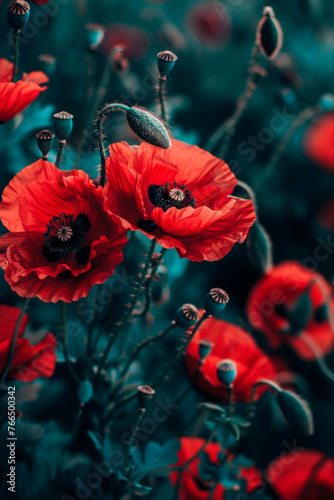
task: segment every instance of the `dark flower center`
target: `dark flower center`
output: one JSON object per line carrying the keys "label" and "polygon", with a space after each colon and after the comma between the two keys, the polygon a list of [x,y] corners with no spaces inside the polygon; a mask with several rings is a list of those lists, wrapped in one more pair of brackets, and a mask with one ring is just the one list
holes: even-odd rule
{"label": "dark flower center", "polygon": [[[161,208],[165,213],[170,207],[175,207],[178,209],[182,209],[189,206],[195,207],[196,201],[192,194],[185,185],[167,182],[162,185],[150,185],[148,189],[148,194],[150,202],[154,205]],[[153,232],[158,226],[151,220],[139,220],[137,223],[139,228],[147,232]]]}
{"label": "dark flower center", "polygon": [[175,183],[168,182],[163,185],[150,185],[148,189],[148,193],[149,199],[153,205],[162,208],[165,212],[171,207],[176,207],[177,209],[181,209],[191,205],[194,208],[196,204],[196,200],[192,197],[192,193],[189,191],[185,185],[182,185]]}
{"label": "dark flower center", "polygon": [[55,262],[61,258],[69,254],[70,252],[75,251],[76,260],[79,265],[84,265],[89,261],[90,251],[90,246],[83,246],[85,233],[90,230],[91,226],[88,216],[84,214],[80,214],[76,217],[63,213],[50,219],[46,232],[44,233],[45,243],[42,249],[42,254],[51,262]]}

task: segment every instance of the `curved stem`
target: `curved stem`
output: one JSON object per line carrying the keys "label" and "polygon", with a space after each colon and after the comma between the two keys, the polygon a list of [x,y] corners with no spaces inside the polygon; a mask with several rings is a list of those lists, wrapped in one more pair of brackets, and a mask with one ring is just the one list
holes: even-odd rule
{"label": "curved stem", "polygon": [[18,71],[19,55],[19,44],[18,46],[19,36],[20,30],[13,30],[13,45],[14,61],[12,77],[11,81],[15,83],[17,71]]}
{"label": "curved stem", "polygon": [[13,335],[12,342],[10,348],[8,357],[4,371],[1,378],[1,384],[4,383],[10,369],[11,364],[13,360],[15,350],[16,342],[21,324],[26,310],[29,302],[30,298],[27,298],[25,301],[20,313],[15,329]]}
{"label": "curved stem", "polygon": [[166,119],[166,114],[164,102],[164,84],[166,80],[166,79],[159,77],[158,93],[160,106],[160,110],[162,120],[165,121]]}
{"label": "curved stem", "polygon": [[105,106],[102,110],[98,112],[97,119],[97,130],[98,146],[100,154],[101,164],[101,176],[100,185],[103,187],[106,181],[106,156],[103,143],[104,138],[103,133],[103,121],[105,114],[111,110],[117,109],[125,112],[129,110],[129,107],[118,103],[112,103],[114,104],[109,104]]}
{"label": "curved stem", "polygon": [[147,339],[143,340],[135,349],[132,353],[124,367],[122,371],[120,376],[123,377],[125,376],[130,367],[133,362],[138,356],[143,349],[150,344],[159,340],[160,340],[166,336],[172,329],[176,328],[176,326],[175,321],[172,321],[164,330],[157,335]]}
{"label": "curved stem", "polygon": [[250,404],[254,404],[257,389],[262,385],[265,385],[271,388],[276,392],[281,392],[281,387],[277,384],[270,380],[265,380],[265,379],[257,382],[252,388],[252,390],[250,400]]}
{"label": "curved stem", "polygon": [[334,382],[334,372],[329,368],[319,347],[319,346],[310,335],[306,334],[307,333],[303,333],[299,336],[300,340],[301,338],[314,354],[319,367],[324,376],[333,382]]}
{"label": "curved stem", "polygon": [[105,364],[107,357],[115,342],[125,322],[130,318],[135,307],[144,281],[150,265],[152,256],[153,255],[156,243],[156,239],[153,239],[147,256],[145,265],[143,270],[139,276],[139,280],[136,287],[135,292],[132,297],[132,299],[127,309],[124,313],[120,320],[117,324],[115,330],[111,335],[108,343],[102,357],[97,371],[95,377],[97,379]]}
{"label": "curved stem", "polygon": [[257,212],[257,205],[256,196],[253,190],[249,185],[242,181],[238,180],[237,183],[238,187],[239,186],[246,191],[253,204],[254,210],[256,214]]}

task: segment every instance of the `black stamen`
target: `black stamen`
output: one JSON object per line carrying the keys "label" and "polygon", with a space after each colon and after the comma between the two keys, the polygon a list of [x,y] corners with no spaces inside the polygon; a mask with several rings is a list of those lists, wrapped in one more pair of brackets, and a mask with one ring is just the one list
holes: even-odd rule
{"label": "black stamen", "polygon": [[163,185],[150,185],[148,189],[148,193],[149,199],[152,204],[163,209],[163,211],[167,211],[171,207],[176,207],[177,209],[181,209],[190,206],[195,207],[196,201],[192,194],[185,185],[177,184],[176,182],[172,183],[168,182]]}

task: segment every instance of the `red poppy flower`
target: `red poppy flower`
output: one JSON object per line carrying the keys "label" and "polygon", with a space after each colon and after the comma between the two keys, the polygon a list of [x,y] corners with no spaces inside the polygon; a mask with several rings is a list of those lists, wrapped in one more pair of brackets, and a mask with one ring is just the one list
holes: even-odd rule
{"label": "red poppy flower", "polygon": [[[12,362],[8,373],[7,378],[13,378],[25,382],[30,382],[39,377],[50,377],[53,373],[55,368],[56,358],[55,352],[56,342],[54,336],[49,332],[37,345],[31,346],[28,339],[23,339],[22,337],[28,322],[28,316],[24,315],[19,330]],[[17,308],[4,305],[0,305],[1,329],[0,352],[0,374],[4,372],[13,340],[14,333],[21,311]]]}
{"label": "red poppy flower", "polygon": [[[289,311],[306,291],[309,295],[312,307],[310,318],[303,331],[314,339],[323,354],[328,354],[332,350],[334,343],[334,336],[331,330],[326,303],[327,299],[331,294],[331,287],[321,275],[305,268],[298,262],[288,261],[274,267],[262,278],[255,285],[248,296],[247,310],[248,318],[253,327],[261,331],[266,337],[270,347],[276,349],[286,343],[297,352],[300,357],[306,360],[315,360],[315,354],[298,335],[299,331],[295,329],[293,324],[289,318]],[[334,298],[330,302],[334,307]]]}
{"label": "red poppy flower", "polygon": [[[211,485],[200,478],[198,467],[200,463],[200,456],[192,461],[182,474],[182,478],[180,483],[179,496],[180,500],[208,500],[209,498],[213,500],[225,500],[224,488],[222,484],[217,484],[214,489],[212,496],[210,496]],[[185,437],[180,439],[181,447],[178,453],[178,462],[172,466],[182,466],[192,457],[198,452],[203,445],[205,441],[204,439],[192,437]],[[240,478],[245,479],[247,483],[246,490],[249,495],[260,487],[262,482],[260,474],[254,466],[246,468],[244,467],[240,468]],[[212,464],[220,465],[219,454],[223,451],[219,444],[210,442],[205,448],[205,452]],[[168,475],[174,488],[178,483],[179,472],[175,471]],[[229,461],[233,459],[233,455],[230,455]]]}
{"label": "red poppy flower", "polygon": [[332,198],[324,204],[324,205],[319,212],[317,219],[318,224],[325,230],[330,232],[334,231],[334,199]]}
{"label": "red poppy flower", "polygon": [[266,478],[277,497],[278,500],[329,500],[334,498],[334,459],[325,456],[322,452],[311,450],[304,451],[296,451],[290,454],[285,454],[271,463],[268,468]]}
{"label": "red poppy flower", "polygon": [[107,27],[101,45],[101,51],[107,55],[117,46],[121,46],[125,48],[127,56],[130,60],[140,59],[145,56],[149,47],[149,38],[143,29],[137,27],[119,23]]}
{"label": "red poppy flower", "polygon": [[50,1],[48,0],[32,0],[34,3],[40,6],[44,5]]}
{"label": "red poppy flower", "polygon": [[115,266],[121,262],[123,257],[121,251],[127,241],[126,232],[115,216],[106,213],[103,208],[102,187],[96,187],[85,172],[79,170],[64,172],[57,169],[55,165],[47,161],[39,160],[18,173],[4,190],[2,202],[0,206],[0,218],[10,232],[0,238],[0,265],[5,271],[5,278],[13,290],[23,297],[38,297],[46,302],[62,300],[68,302],[85,297],[94,284],[102,283],[114,272]]}
{"label": "red poppy flower", "polygon": [[303,142],[304,152],[314,163],[331,172],[334,172],[334,151],[333,147],[334,135],[334,113],[326,113],[307,129]]}
{"label": "red poppy flower", "polygon": [[180,256],[195,261],[210,261],[219,260],[228,253],[236,242],[242,243],[255,219],[255,215],[251,201],[230,196],[237,182],[235,177],[225,162],[218,159],[196,146],[191,146],[176,140],[172,140],[172,147],[166,150],[144,143],[139,147],[131,147],[124,142],[113,144],[110,148],[110,155],[107,160],[107,183],[105,187],[106,208],[120,217],[124,226],[133,230],[139,229],[151,239],[156,238],[164,248],[176,248]]}
{"label": "red poppy flower", "polygon": [[[21,80],[16,83],[10,82],[14,65],[5,59],[0,59],[0,124],[3,123],[8,122],[25,109],[37,98],[42,91],[46,90],[46,87],[42,87],[38,84],[49,81],[47,76],[41,72],[33,72],[25,75]],[[39,81],[35,81],[37,77]]]}
{"label": "red poppy flower", "polygon": [[192,7],[187,16],[187,22],[190,30],[194,37],[204,45],[209,46],[219,46],[230,38],[232,31],[232,25],[230,17],[223,3],[215,0],[216,1],[205,1],[198,3]]}
{"label": "red poppy flower", "polygon": [[[201,325],[187,349],[185,355],[186,367],[190,380],[195,380],[195,387],[214,397],[226,402],[228,401],[228,395],[226,387],[217,377],[217,364],[224,359],[229,359],[235,362],[237,375],[233,383],[233,401],[244,402],[249,400],[252,388],[257,381],[264,379],[275,380],[275,370],[270,360],[261,350],[250,335],[240,327],[222,320],[211,317]],[[201,340],[208,340],[214,344],[210,354],[204,360],[198,373],[200,359],[199,350],[199,344]],[[258,397],[264,391],[260,389],[256,393]]]}

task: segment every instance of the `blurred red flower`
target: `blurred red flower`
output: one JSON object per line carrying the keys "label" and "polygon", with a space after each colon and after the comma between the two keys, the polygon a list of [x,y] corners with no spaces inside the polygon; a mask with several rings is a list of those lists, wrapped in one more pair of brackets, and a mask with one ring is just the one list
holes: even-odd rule
{"label": "blurred red flower", "polygon": [[[245,402],[249,400],[252,388],[257,381],[264,379],[275,380],[275,370],[270,360],[257,345],[251,335],[238,326],[219,319],[211,317],[201,325],[187,349],[185,355],[186,368],[190,380],[194,380],[195,387],[208,394],[225,402],[229,401],[226,386],[217,377],[217,364],[224,359],[233,360],[236,365],[237,374],[233,384],[233,400],[237,402]],[[208,340],[214,344],[211,352],[204,360],[198,372],[200,359],[199,344],[200,340]],[[263,391],[261,387],[256,394],[258,398]]]}
{"label": "blurred red flower", "polygon": [[176,140],[172,140],[172,147],[167,150],[142,143],[140,147],[130,147],[126,142],[116,143],[110,146],[110,155],[106,161],[107,183],[105,187],[106,208],[120,217],[125,227],[134,230],[139,229],[151,239],[156,238],[164,248],[176,248],[180,256],[195,261],[213,261],[221,259],[230,251],[235,243],[244,241],[250,227],[256,218],[251,201],[230,196],[237,182],[235,177],[225,162],[218,159],[196,146],[191,146]]}
{"label": "blurred red flower", "polygon": [[[13,378],[25,382],[30,382],[39,377],[50,377],[53,373],[55,368],[56,358],[55,352],[56,342],[54,336],[49,332],[42,341],[33,346],[29,345],[29,340],[22,338],[28,322],[28,316],[24,315],[19,330],[12,362],[8,373],[7,378]],[[0,305],[1,329],[0,352],[0,374],[4,372],[13,340],[14,332],[21,312],[19,308],[4,305]]]}
{"label": "blurred red flower", "polygon": [[32,0],[34,3],[41,6],[42,5],[44,5],[50,1],[48,0]]}
{"label": "blurred red flower", "polygon": [[318,118],[316,122],[309,126],[303,140],[303,146],[305,154],[311,159],[311,161],[323,168],[331,172],[334,172],[334,150],[333,146],[334,138],[334,113],[327,113]]}
{"label": "blurred red flower", "polygon": [[64,172],[57,169],[55,165],[47,161],[40,160],[19,172],[4,190],[0,211],[0,218],[10,232],[0,238],[0,265],[5,271],[5,278],[13,290],[23,297],[37,297],[46,302],[56,302],[60,300],[70,302],[86,296],[93,285],[104,282],[114,272],[116,265],[122,261],[122,249],[127,242],[126,231],[115,216],[106,213],[103,208],[102,187],[96,187],[85,172],[78,170]]}
{"label": "blurred red flower", "polygon": [[[275,266],[262,278],[255,285],[248,296],[247,309],[248,318],[252,326],[264,334],[270,347],[276,349],[286,343],[302,358],[306,360],[315,360],[315,355],[298,334],[303,332],[296,331],[289,317],[289,311],[297,302],[304,293],[308,293],[311,304],[310,318],[303,331],[314,339],[323,354],[327,354],[332,350],[334,343],[334,335],[331,329],[326,302],[331,295],[331,287],[319,273],[307,269],[297,262],[287,261]],[[334,307],[334,299],[331,299],[331,307]]]}
{"label": "blurred red flower", "polygon": [[139,59],[145,56],[149,47],[149,39],[144,30],[138,27],[119,23],[107,27],[101,45],[101,50],[104,54],[108,55],[116,46],[120,46],[124,47],[128,58],[131,60]]}
{"label": "blurred red flower", "polygon": [[320,226],[327,231],[331,232],[334,231],[334,197],[326,202],[320,210],[317,217],[317,221]]}
{"label": "blurred red flower", "polygon": [[230,38],[232,31],[232,25],[230,17],[223,3],[216,0],[211,2],[211,0],[198,3],[189,10],[187,17],[187,23],[191,33],[196,39],[204,45],[214,47],[219,46],[225,42]]}
{"label": "blurred red flower", "polygon": [[285,454],[272,462],[268,467],[266,478],[272,489],[276,495],[278,500],[329,500],[334,498],[334,460],[317,451],[311,450],[300,451],[296,450],[293,454]]}
{"label": "blurred red flower", "polygon": [[13,64],[5,59],[0,59],[0,124],[3,123],[8,122],[25,109],[37,98],[42,91],[46,90],[46,87],[41,87],[40,84],[45,83],[49,81],[48,77],[42,72],[34,72],[23,75],[22,79],[15,83],[10,81],[12,76],[13,68]]}
{"label": "blurred red flower", "polygon": [[[225,490],[223,485],[219,483],[215,487],[213,493],[210,497],[211,484],[202,480],[200,476],[198,468],[201,459],[198,457],[192,461],[183,473],[180,483],[179,496],[180,500],[208,500],[209,498],[213,500],[224,500],[225,496]],[[195,437],[185,437],[180,439],[181,447],[177,455],[179,461],[172,466],[182,466],[201,449],[206,440]],[[240,477],[247,481],[246,490],[248,494],[253,493],[256,489],[260,487],[262,482],[260,474],[254,466],[245,468],[245,467],[240,468]],[[219,455],[223,451],[219,444],[211,442],[205,448],[204,452],[208,457],[211,463],[219,465],[220,461]],[[174,488],[178,484],[179,472],[177,471],[168,474],[172,485]],[[233,455],[229,455],[229,461],[233,460]]]}

